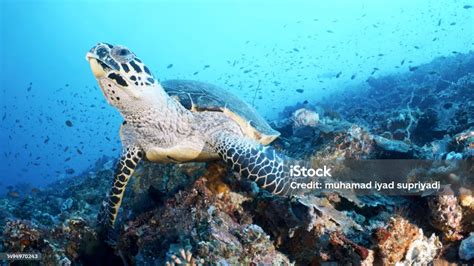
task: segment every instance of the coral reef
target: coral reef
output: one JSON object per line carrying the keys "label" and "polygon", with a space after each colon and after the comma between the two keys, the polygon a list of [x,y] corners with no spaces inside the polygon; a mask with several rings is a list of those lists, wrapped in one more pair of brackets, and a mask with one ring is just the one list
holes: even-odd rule
{"label": "coral reef", "polygon": [[304,108],[302,108],[297,110],[293,113],[291,118],[293,131],[293,135],[301,137],[311,137],[314,132],[314,127],[316,127],[319,122],[319,115],[317,112]]}
{"label": "coral reef", "polygon": [[233,264],[244,263],[268,263],[274,261],[289,262],[287,258],[275,249],[267,234],[258,225],[248,224],[251,220],[250,216],[235,204],[247,200],[232,192],[223,196],[219,197],[209,189],[205,178],[199,178],[192,187],[178,194],[166,201],[162,207],[143,214],[128,223],[125,227],[120,238],[117,249],[124,254],[129,254],[133,251],[139,252],[133,256],[141,261],[134,261],[138,264],[147,263],[156,259],[161,260],[171,257],[161,251],[171,249],[172,242],[186,241],[192,243],[192,248],[185,249],[198,258],[205,258],[206,262],[217,262]]}
{"label": "coral reef", "polygon": [[425,265],[431,263],[442,248],[442,244],[434,234],[428,239],[423,235],[423,230],[419,228],[405,219],[400,217],[396,217],[391,219],[387,227],[385,228],[378,228],[374,233],[377,250],[384,265],[390,265],[396,264],[405,265],[411,265],[416,264]]}
{"label": "coral reef", "polygon": [[443,237],[447,240],[458,240],[463,237],[459,233],[461,230],[462,214],[463,216],[461,207],[458,202],[458,198],[453,195],[442,195],[433,197],[428,201],[432,216],[432,225],[443,232]]}
{"label": "coral reef", "polygon": [[402,265],[424,265],[432,263],[438,255],[442,248],[442,244],[436,235],[432,234],[428,239],[423,235],[423,232],[420,228],[419,238],[413,241],[408,248],[405,257],[404,261],[401,262]]}
{"label": "coral reef", "polygon": [[334,254],[335,259],[339,262],[346,263],[355,263],[363,265],[373,265],[374,261],[374,251],[370,250],[355,243],[339,232],[335,231],[330,234],[330,243],[331,249]]}
{"label": "coral reef", "polygon": [[22,252],[30,250],[35,248],[39,246],[39,242],[41,237],[41,232],[36,229],[31,223],[27,221],[16,220],[14,221],[8,221],[3,231],[3,237],[9,241],[4,242],[4,247],[6,251],[13,251]]}
{"label": "coral reef", "polygon": [[293,128],[298,128],[307,126],[310,127],[314,127],[318,124],[319,120],[319,114],[313,111],[309,110],[305,108],[302,108],[295,111],[292,116],[293,124]]}
{"label": "coral reef", "polygon": [[[337,94],[333,97],[317,104],[325,108],[339,113],[342,117],[350,122],[371,128],[373,133],[397,140],[410,142],[422,146],[446,135],[453,135],[474,126],[474,102],[472,98],[474,91],[474,77],[472,73],[474,58],[474,52],[468,54],[451,57],[440,57],[427,64],[418,67],[417,71],[367,79],[367,85],[350,91],[346,91],[343,95]],[[364,103],[363,107],[359,103]]]}
{"label": "coral reef", "polygon": [[190,248],[186,249],[182,247],[179,245],[171,245],[169,250],[167,254],[167,259],[166,264],[167,266],[182,265],[192,266],[197,265],[202,265],[205,263],[204,259],[200,259],[194,258],[192,252],[191,254]]}
{"label": "coral reef", "polygon": [[474,233],[471,233],[470,236],[463,240],[460,245],[459,250],[459,257],[463,260],[469,260],[474,259]]}

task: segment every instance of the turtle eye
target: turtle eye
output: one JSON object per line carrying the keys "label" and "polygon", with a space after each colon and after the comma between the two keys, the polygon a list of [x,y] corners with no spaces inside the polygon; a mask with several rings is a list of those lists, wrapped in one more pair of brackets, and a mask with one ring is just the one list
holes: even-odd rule
{"label": "turtle eye", "polygon": [[134,58],[134,54],[127,48],[125,47],[115,46],[111,51],[111,55],[115,61],[116,61],[119,63],[127,63],[132,59]]}
{"label": "turtle eye", "polygon": [[124,48],[123,48],[119,50],[119,55],[122,56],[126,56],[130,54],[130,51],[128,49]]}

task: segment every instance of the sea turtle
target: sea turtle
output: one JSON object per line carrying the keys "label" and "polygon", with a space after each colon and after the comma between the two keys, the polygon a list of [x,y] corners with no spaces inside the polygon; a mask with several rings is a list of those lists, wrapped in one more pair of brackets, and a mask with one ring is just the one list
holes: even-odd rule
{"label": "sea turtle", "polygon": [[107,101],[119,110],[125,120],[120,129],[120,135],[123,147],[123,154],[117,166],[112,188],[109,193],[106,209],[108,225],[113,228],[126,186],[138,163],[143,159],[160,163],[168,162],[181,163],[196,161],[224,160],[236,173],[255,182],[259,186],[274,194],[285,195],[290,191],[288,169],[285,157],[267,145],[280,135],[254,109],[234,95],[216,86],[202,82],[185,80],[174,80],[158,82],[147,66],[128,49],[122,46],[115,46],[105,43],[99,43],[88,52],[86,57]]}

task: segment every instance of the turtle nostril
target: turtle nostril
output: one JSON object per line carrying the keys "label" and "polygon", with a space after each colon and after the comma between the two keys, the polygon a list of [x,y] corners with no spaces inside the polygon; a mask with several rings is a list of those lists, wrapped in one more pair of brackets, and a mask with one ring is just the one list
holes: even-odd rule
{"label": "turtle nostril", "polygon": [[96,49],[96,53],[99,57],[100,58],[104,58],[108,53],[107,49],[103,47],[98,47],[100,48]]}

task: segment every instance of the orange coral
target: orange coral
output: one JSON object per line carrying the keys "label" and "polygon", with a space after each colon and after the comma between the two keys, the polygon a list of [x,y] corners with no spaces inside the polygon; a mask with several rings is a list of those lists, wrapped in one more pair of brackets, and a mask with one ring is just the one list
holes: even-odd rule
{"label": "orange coral", "polygon": [[419,237],[420,231],[418,227],[412,224],[407,220],[401,217],[397,217],[391,219],[387,228],[378,228],[375,232],[375,238],[377,245],[378,252],[383,261],[384,265],[392,265],[398,262],[403,260],[406,253],[410,245],[413,241]]}
{"label": "orange coral", "polygon": [[203,175],[203,179],[204,178],[209,182],[205,183],[210,190],[218,195],[222,195],[227,194],[230,190],[230,188],[221,179],[227,175],[227,168],[224,163],[218,162],[214,162],[208,164],[207,172]]}

